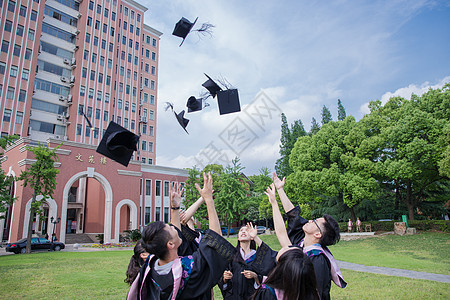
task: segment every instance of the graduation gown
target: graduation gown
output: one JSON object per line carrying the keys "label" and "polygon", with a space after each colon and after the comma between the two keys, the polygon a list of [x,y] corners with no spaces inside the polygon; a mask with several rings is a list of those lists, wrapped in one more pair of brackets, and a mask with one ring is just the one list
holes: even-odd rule
{"label": "graduation gown", "polygon": [[[262,281],[262,276],[267,276],[270,271],[276,266],[276,258],[277,252],[272,250],[268,245],[263,242],[254,255],[246,260],[233,260],[230,264],[228,269],[233,273],[233,277],[225,284],[222,277],[218,284],[224,299],[231,300],[240,300],[242,299],[247,300],[253,295],[256,290],[254,284],[255,283],[254,279],[247,279],[241,272],[245,270],[249,270],[254,272],[258,275],[260,284]],[[239,252],[234,255],[241,255]]]}
{"label": "graduation gown", "polygon": [[196,241],[200,238],[200,234],[197,232],[184,225],[181,225],[181,231],[176,228],[182,241],[182,243],[179,248],[177,252],[179,256],[185,256],[193,254],[199,247],[199,243]]}
{"label": "graduation gown", "polygon": [[[327,258],[323,253],[318,255],[309,256],[309,257],[313,264],[316,276],[317,287],[319,294],[321,300],[325,300],[330,299],[330,293],[332,277],[329,263]],[[287,228],[287,232],[290,240],[293,245],[298,245],[302,246],[302,240],[304,239],[305,235],[302,228],[308,221],[300,216],[301,208],[298,206],[293,209],[287,213],[288,224]]]}
{"label": "graduation gown", "polygon": [[[226,240],[212,230],[208,230],[202,238],[198,249],[190,256],[179,258],[173,261],[172,271],[174,280],[173,291],[168,299],[211,299],[211,288],[216,285],[233,256],[235,252],[235,248]],[[130,289],[127,299],[160,299],[161,290],[157,283],[152,279],[152,269],[157,258],[153,256],[148,258]]]}

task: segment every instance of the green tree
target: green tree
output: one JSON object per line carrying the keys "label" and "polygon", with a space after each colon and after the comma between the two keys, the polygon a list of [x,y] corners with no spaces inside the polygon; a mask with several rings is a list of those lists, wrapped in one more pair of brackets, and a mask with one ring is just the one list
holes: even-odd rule
{"label": "green tree", "polygon": [[344,120],[346,116],[346,112],[344,106],[342,104],[340,99],[338,99],[338,119],[339,121],[343,121]]}
{"label": "green tree", "polygon": [[[54,149],[50,149],[46,146],[40,144],[36,147],[27,146],[27,150],[32,152],[34,154],[36,161],[26,170],[21,173],[18,179],[23,181],[23,187],[29,186],[33,191],[28,228],[26,252],[31,253],[31,242],[33,218],[35,214],[41,216],[43,211],[42,205],[47,200],[45,199],[53,197],[53,194],[56,187],[56,177],[59,172],[59,170],[54,167],[54,164],[58,159],[56,152],[60,145]],[[38,195],[43,195],[42,199],[38,201],[37,198]]]}
{"label": "green tree", "polygon": [[330,110],[324,105],[322,109],[322,114],[321,112],[322,120],[322,126],[332,121],[332,116]]}
{"label": "green tree", "polygon": [[283,112],[281,115],[281,123],[282,121],[281,129],[280,150],[279,152],[281,157],[276,161],[275,169],[278,174],[283,174],[285,177],[285,174],[290,174],[292,171],[289,166],[289,155],[292,149],[290,148],[291,144],[291,133],[287,122],[287,118]]}
{"label": "green tree", "polygon": [[283,177],[287,176],[293,172],[289,165],[289,156],[291,152],[298,137],[303,136],[307,134],[304,128],[303,124],[301,120],[297,120],[292,124],[290,129],[288,125],[286,117],[282,112],[282,123],[281,136],[280,153],[281,157],[276,161],[275,169],[278,175]]}
{"label": "green tree", "polygon": [[[0,219],[6,217],[2,214],[7,211],[8,207],[12,206],[15,199],[12,196],[11,191],[11,187],[14,183],[15,178],[11,176],[6,176],[5,172],[1,168],[0,177]],[[7,146],[14,142],[18,137],[14,135],[12,136],[6,136],[0,138],[0,147],[4,150],[6,150]],[[0,159],[3,155],[3,151],[0,155]],[[1,164],[1,159],[0,162]]]}
{"label": "green tree", "polygon": [[[267,196],[263,193],[272,182],[270,171],[267,167],[264,167],[259,170],[259,174],[257,175],[249,176],[253,183],[250,188],[252,198],[254,199],[255,208],[258,210],[258,219],[265,219],[266,223],[266,227],[268,227],[268,220],[271,216],[271,205],[267,200]],[[255,220],[257,219],[252,219],[248,218],[251,220]]]}
{"label": "green tree", "polygon": [[[242,214],[249,191],[249,187],[246,179],[241,172],[245,169],[240,163],[237,157],[232,160],[232,165],[228,166],[220,176],[221,186],[216,198],[216,207],[220,220],[223,220],[229,229],[231,225],[234,222],[242,220],[245,214]],[[227,235],[229,235],[229,230],[228,231]]]}
{"label": "green tree", "polygon": [[309,135],[313,135],[317,133],[320,129],[320,125],[319,125],[314,117],[312,119],[310,133],[309,131]]}
{"label": "green tree", "polygon": [[370,159],[371,152],[363,151],[364,132],[359,127],[354,118],[350,116],[341,122],[330,122],[326,124],[314,135],[299,138],[290,156],[290,164],[295,172],[286,178],[286,191],[291,199],[297,199],[298,203],[309,203],[315,206],[320,206],[327,197],[336,197],[348,207],[353,219],[357,219],[353,208],[364,199],[373,199],[378,186],[374,177],[375,165]]}
{"label": "green tree", "polygon": [[380,173],[384,182],[395,181],[399,196],[407,207],[410,220],[414,220],[414,210],[424,202],[439,199],[439,194],[448,192],[448,177],[445,172],[440,171],[440,167],[446,159],[445,155],[448,144],[445,144],[445,130],[449,122],[450,93],[449,84],[441,90],[431,90],[420,97],[413,94],[410,101],[399,97],[392,98],[383,106],[374,106],[373,114],[383,119],[378,123],[382,124],[379,136],[381,143],[380,147],[383,151],[380,156]]}

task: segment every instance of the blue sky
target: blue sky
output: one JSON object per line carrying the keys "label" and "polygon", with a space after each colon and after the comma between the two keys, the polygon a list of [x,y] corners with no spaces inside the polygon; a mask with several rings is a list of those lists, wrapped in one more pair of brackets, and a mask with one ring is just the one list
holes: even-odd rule
{"label": "blue sky", "polygon": [[[337,99],[341,99],[347,113],[359,120],[367,111],[367,102],[378,99],[385,101],[395,94],[409,98],[411,93],[422,94],[430,87],[437,88],[450,81],[450,1],[343,1],[237,1],[154,0],[156,1],[138,1],[149,8],[145,15],[145,23],[162,32],[160,46],[156,164],[183,168],[202,165],[219,156],[226,162],[238,154],[247,174],[257,174],[261,167],[272,169],[279,156],[280,128],[279,112],[285,112],[290,123],[300,119],[308,131],[313,116],[319,121],[323,105],[328,106],[335,120],[337,116]],[[204,90],[201,85],[206,79],[203,72],[216,79],[225,79],[239,90],[242,112],[219,116],[216,100],[208,99],[211,106],[200,112],[187,114],[189,136],[181,129],[172,113],[164,111],[164,101],[173,102],[177,112],[183,110],[190,95],[199,96]],[[192,21],[199,16],[195,29],[205,22],[214,23],[213,36],[200,38],[192,32],[180,48],[181,39],[171,35],[175,24],[182,16]],[[250,112],[260,106],[262,97],[273,108],[259,125]],[[245,128],[250,133],[237,150],[230,138],[230,128]]]}

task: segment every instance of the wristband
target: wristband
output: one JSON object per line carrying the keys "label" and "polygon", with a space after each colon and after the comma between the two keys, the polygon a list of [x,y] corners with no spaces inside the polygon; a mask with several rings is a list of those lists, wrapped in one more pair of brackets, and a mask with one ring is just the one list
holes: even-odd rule
{"label": "wristband", "polygon": [[180,206],[176,207],[171,207],[172,210],[179,210],[180,208]]}

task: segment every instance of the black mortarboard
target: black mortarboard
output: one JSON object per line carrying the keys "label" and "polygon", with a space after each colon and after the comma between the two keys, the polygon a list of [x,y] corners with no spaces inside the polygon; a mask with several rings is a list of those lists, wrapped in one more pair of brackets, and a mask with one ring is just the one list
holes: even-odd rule
{"label": "black mortarboard", "polygon": [[96,151],[104,155],[125,166],[128,166],[130,160],[133,152],[137,150],[136,144],[137,144],[139,140],[139,136],[133,133],[114,122],[111,121]]}
{"label": "black mortarboard", "polygon": [[216,83],[206,74],[204,75],[209,79],[203,83],[202,86],[206,88],[210,93],[213,98],[216,96],[217,92],[222,90],[220,86]]}
{"label": "black mortarboard", "polygon": [[226,89],[228,90],[218,91],[217,93],[217,97],[220,115],[236,112],[240,112],[240,105],[238,91],[237,89]]}
{"label": "black mortarboard", "polygon": [[194,96],[191,96],[188,100],[186,105],[188,109],[188,113],[194,112],[202,110],[203,99],[202,98],[198,99]]}
{"label": "black mortarboard", "polygon": [[188,119],[184,118],[184,114],[185,112],[183,109],[181,112],[177,114],[174,110],[174,113],[179,123],[184,130],[189,134],[186,129],[187,125],[188,125],[189,121]]}
{"label": "black mortarboard", "polygon": [[192,24],[187,18],[182,17],[176,24],[172,34],[173,35],[183,38],[183,40],[180,45],[180,47],[183,43],[185,39],[190,32],[197,21],[198,20],[198,16]]}

